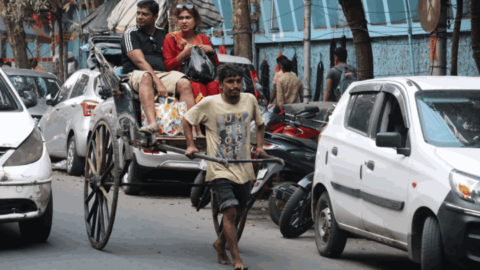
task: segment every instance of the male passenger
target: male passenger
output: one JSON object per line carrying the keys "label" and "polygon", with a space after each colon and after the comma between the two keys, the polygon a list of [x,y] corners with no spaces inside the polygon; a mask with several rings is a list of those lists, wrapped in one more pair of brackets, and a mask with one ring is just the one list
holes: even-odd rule
{"label": "male passenger", "polygon": [[292,70],[292,63],[289,59],[284,56],[280,56],[282,57],[277,58],[277,62],[282,73],[283,74],[277,73],[276,84],[274,85],[274,89],[272,93],[271,100],[276,97],[276,105],[280,106],[286,104],[290,104],[295,103],[299,100],[303,104],[303,85],[301,81]]}
{"label": "male passenger", "polygon": [[[201,123],[206,126],[207,155],[225,159],[250,159],[250,123],[253,119],[256,125],[257,155],[267,155],[263,149],[263,140],[265,129],[264,120],[261,115],[255,96],[247,93],[241,93],[243,73],[242,69],[229,64],[219,66],[218,70],[219,84],[222,94],[206,97],[184,115],[183,125],[188,147],[185,153],[189,158],[193,158],[193,153],[198,152],[192,137],[192,127]],[[248,269],[242,262],[238,250],[237,233],[235,222],[244,212],[251,188],[251,180],[255,179],[253,168],[251,163],[230,164],[229,169],[218,163],[208,162],[206,178],[206,182],[212,182],[212,188],[216,197],[220,211],[223,215],[223,230],[218,238],[213,244],[218,256],[219,264],[232,264],[225,251],[225,245],[228,241],[233,261],[234,269]]]}
{"label": "male passenger", "polygon": [[155,26],[158,16],[159,6],[154,0],[143,0],[137,3],[137,14],[136,18],[137,26],[131,28],[126,31],[121,41],[123,70],[123,74],[130,77],[129,84],[131,88],[139,94],[140,101],[145,112],[147,120],[147,126],[140,129],[139,131],[147,134],[151,134],[158,131],[158,126],[156,120],[154,98],[155,94],[161,97],[166,97],[169,95],[180,95],[180,101],[186,102],[188,109],[192,108],[195,104],[194,98],[189,79],[182,73],[176,71],[166,72],[162,48],[164,39],[166,34],[165,30]]}

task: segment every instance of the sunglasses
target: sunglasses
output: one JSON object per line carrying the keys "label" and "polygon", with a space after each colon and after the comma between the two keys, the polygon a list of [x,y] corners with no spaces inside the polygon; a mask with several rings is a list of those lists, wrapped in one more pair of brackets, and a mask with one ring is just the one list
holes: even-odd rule
{"label": "sunglasses", "polygon": [[153,47],[156,52],[157,46],[156,45],[156,41],[151,35],[149,39],[153,44]]}
{"label": "sunglasses", "polygon": [[193,5],[189,4],[180,4],[176,6],[177,9],[181,9],[185,7],[189,9],[193,9]]}

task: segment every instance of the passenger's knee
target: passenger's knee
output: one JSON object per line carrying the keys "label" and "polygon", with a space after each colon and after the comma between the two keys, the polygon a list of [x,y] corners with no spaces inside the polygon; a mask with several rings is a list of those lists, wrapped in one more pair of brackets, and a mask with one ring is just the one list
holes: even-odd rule
{"label": "passenger's knee", "polygon": [[181,94],[191,92],[191,85],[190,80],[186,79],[187,78],[181,78],[177,83],[177,91]]}

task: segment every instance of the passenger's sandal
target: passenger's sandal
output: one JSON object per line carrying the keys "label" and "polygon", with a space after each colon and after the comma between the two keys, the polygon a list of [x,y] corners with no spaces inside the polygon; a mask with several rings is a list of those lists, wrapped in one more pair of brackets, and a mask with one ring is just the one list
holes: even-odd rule
{"label": "passenger's sandal", "polygon": [[146,125],[148,126],[141,127],[139,130],[139,132],[141,132],[145,134],[150,135],[154,133],[158,133],[158,125],[154,126]]}

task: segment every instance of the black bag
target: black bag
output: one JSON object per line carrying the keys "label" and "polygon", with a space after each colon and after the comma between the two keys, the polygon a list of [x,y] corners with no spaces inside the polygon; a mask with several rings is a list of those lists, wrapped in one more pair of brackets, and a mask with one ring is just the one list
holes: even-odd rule
{"label": "black bag", "polygon": [[203,83],[201,84],[206,84],[216,79],[216,71],[215,67],[206,54],[198,47],[194,46],[191,51],[191,57],[187,65],[187,62],[182,69],[185,68],[186,73],[185,74],[190,77],[193,81]]}

